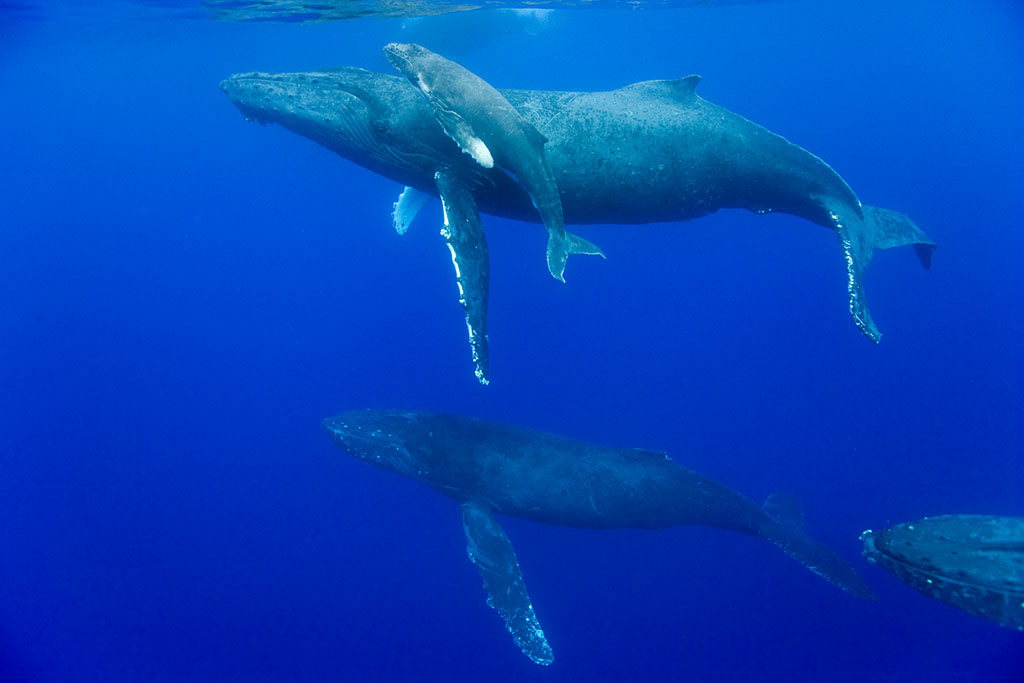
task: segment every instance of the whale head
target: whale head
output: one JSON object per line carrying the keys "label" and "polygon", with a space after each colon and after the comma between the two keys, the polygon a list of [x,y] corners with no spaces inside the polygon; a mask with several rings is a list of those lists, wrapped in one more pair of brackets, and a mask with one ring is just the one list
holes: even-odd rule
{"label": "whale head", "polygon": [[439,81],[445,81],[449,72],[454,68],[461,68],[427,49],[419,45],[411,43],[389,43],[383,49],[384,55],[391,65],[402,74],[417,88],[428,96],[435,87]]}
{"label": "whale head", "polygon": [[430,57],[435,57],[434,53],[419,45],[412,43],[400,43],[394,42],[386,45],[383,49],[386,59],[399,71],[407,75],[412,71],[419,70],[423,62]]}
{"label": "whale head", "polygon": [[275,123],[312,140],[369,169],[407,184],[408,175],[425,173],[418,167],[426,157],[437,156],[437,151],[425,147],[425,141],[436,139],[440,130],[420,96],[400,78],[371,72],[355,67],[339,67],[323,71],[294,73],[269,73],[257,72],[234,74],[220,83],[220,87],[247,119],[263,123]]}
{"label": "whale head", "polygon": [[364,410],[345,413],[323,420],[321,426],[331,440],[338,446],[357,459],[393,472],[415,479],[422,479],[424,474],[415,442],[417,436],[422,431],[417,425],[417,417],[415,412]]}

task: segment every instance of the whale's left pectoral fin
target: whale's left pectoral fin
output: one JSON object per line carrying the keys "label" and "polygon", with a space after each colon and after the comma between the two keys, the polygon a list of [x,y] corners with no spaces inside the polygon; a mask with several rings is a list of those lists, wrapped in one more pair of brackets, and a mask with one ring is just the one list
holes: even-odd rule
{"label": "whale's left pectoral fin", "polygon": [[476,502],[467,502],[462,505],[462,514],[469,558],[478,568],[488,595],[488,604],[504,618],[507,627],[516,643],[529,658],[537,664],[548,665],[553,662],[553,654],[536,617],[519,567],[514,548],[503,530],[486,507]]}
{"label": "whale's left pectoral fin", "polygon": [[465,312],[471,350],[477,378],[483,384],[489,384],[487,320],[489,281],[489,265],[486,238],[473,195],[465,185],[448,171],[438,171],[435,175],[435,180],[442,202],[444,213],[444,226],[441,233],[447,243],[455,270],[460,302]]}
{"label": "whale's left pectoral fin", "polygon": [[456,142],[460,149],[471,157],[482,166],[489,169],[494,166],[494,159],[489,149],[482,139],[478,136],[470,124],[460,115],[446,107],[444,103],[437,98],[427,96],[433,106],[434,116],[441,125],[447,135]]}
{"label": "whale's left pectoral fin", "polygon": [[932,253],[937,246],[905,215],[895,211],[864,205],[862,209],[863,218],[854,216],[840,218],[836,213],[832,215],[844,254],[847,272],[847,284],[850,312],[859,329],[870,339],[876,343],[880,341],[881,335],[871,317],[863,290],[862,275],[870,262],[874,248],[884,249],[898,246],[913,245],[919,259],[925,268],[930,267]]}

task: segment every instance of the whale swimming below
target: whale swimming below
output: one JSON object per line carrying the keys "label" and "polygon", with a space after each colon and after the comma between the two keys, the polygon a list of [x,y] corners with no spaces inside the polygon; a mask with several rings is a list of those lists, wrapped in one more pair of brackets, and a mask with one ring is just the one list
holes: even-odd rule
{"label": "whale swimming below", "polygon": [[423,483],[460,503],[468,555],[482,577],[489,604],[500,614],[517,645],[534,663],[548,665],[554,656],[534,611],[513,547],[494,514],[514,516],[542,523],[588,529],[661,529],[682,525],[701,525],[736,531],[768,540],[812,571],[854,596],[871,600],[876,597],[850,565],[804,532],[801,504],[788,494],[772,494],[762,507],[725,486],[674,463],[665,453],[637,449],[602,447],[546,433],[456,415],[388,410],[348,412],[322,421],[322,427],[333,442],[359,460]]}
{"label": "whale swimming below", "polygon": [[[545,139],[543,150],[558,189],[565,224],[637,224],[694,219],[727,207],[792,214],[837,232],[843,256],[850,313],[859,329],[876,343],[881,335],[872,319],[863,293],[862,276],[874,249],[911,245],[927,269],[935,245],[905,214],[862,204],[846,182],[821,159],[774,133],[697,95],[698,75],[677,79],[640,82],[603,93],[498,89],[499,94]],[[236,73],[219,85],[248,120],[277,124],[312,140],[358,164],[405,186],[393,209],[394,226],[401,234],[431,195],[441,198],[445,218],[444,235],[453,258],[461,304],[465,310],[476,374],[485,385],[489,379],[487,321],[489,266],[483,227],[478,212],[539,223],[538,210],[520,181],[498,166],[485,167],[463,151],[438,120],[438,109],[404,78],[346,66],[311,73]]]}

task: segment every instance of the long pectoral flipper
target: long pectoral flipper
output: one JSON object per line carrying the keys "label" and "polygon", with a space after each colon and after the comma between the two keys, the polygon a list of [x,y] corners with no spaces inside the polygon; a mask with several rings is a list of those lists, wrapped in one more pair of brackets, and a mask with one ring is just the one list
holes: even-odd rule
{"label": "long pectoral flipper", "polygon": [[508,538],[488,509],[479,503],[467,502],[462,505],[462,514],[469,558],[478,568],[488,595],[488,604],[504,618],[507,627],[516,643],[529,658],[537,664],[548,665],[553,662],[553,654],[536,617],[517,560],[514,549]]}
{"label": "long pectoral flipper", "polygon": [[870,262],[873,250],[912,244],[920,261],[925,268],[930,267],[931,256],[936,246],[907,216],[898,212],[865,205],[862,209],[863,217],[840,218],[834,211],[832,215],[844,254],[847,272],[847,284],[850,312],[859,329],[870,339],[877,343],[881,336],[871,317],[863,291],[862,274]]}
{"label": "long pectoral flipper", "polygon": [[473,195],[460,180],[446,171],[438,171],[435,175],[435,181],[441,198],[444,211],[444,226],[441,232],[449,248],[455,270],[460,302],[464,308],[476,377],[483,384],[489,384],[487,316],[489,281],[489,265],[486,238]]}

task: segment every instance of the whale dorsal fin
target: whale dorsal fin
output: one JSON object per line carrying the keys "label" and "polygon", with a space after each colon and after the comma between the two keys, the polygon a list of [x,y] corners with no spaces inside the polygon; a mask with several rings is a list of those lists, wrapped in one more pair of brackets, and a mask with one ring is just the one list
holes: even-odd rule
{"label": "whale dorsal fin", "polygon": [[636,456],[638,460],[644,460],[648,459],[660,461],[670,460],[670,458],[666,452],[661,451],[637,448],[627,449],[632,454]]}
{"label": "whale dorsal fin", "polygon": [[521,129],[532,144],[536,145],[538,148],[542,148],[548,141],[547,137],[540,133],[532,124],[527,121],[523,120],[520,125]]}
{"label": "whale dorsal fin", "polygon": [[779,491],[768,496],[763,506],[764,511],[773,519],[780,524],[795,532],[804,533],[805,526],[803,508],[799,500],[791,493]]}
{"label": "whale dorsal fin", "polygon": [[634,83],[619,89],[621,91],[631,91],[683,102],[688,101],[696,96],[695,89],[702,77],[698,75],[691,75],[682,78],[659,80],[651,80]]}

